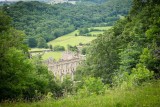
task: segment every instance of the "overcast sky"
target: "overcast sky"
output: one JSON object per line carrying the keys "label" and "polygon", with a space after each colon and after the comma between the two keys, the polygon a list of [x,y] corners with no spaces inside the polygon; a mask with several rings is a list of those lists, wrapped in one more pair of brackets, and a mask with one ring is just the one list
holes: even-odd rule
{"label": "overcast sky", "polygon": [[[37,0],[6,0],[9,1],[39,1]],[[4,0],[0,0],[1,1],[6,1]]]}

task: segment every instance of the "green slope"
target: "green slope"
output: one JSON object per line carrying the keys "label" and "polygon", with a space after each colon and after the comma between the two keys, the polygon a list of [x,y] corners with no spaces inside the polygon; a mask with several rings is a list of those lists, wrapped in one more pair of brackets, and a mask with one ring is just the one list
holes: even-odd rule
{"label": "green slope", "polygon": [[52,41],[48,42],[48,45],[52,45],[53,47],[57,45],[64,46],[66,50],[67,48],[67,46],[68,44],[73,46],[78,45],[80,44],[78,43],[82,43],[85,44],[90,42],[95,39],[96,39],[96,37],[92,37],[80,36],[76,36],[74,35],[78,33],[78,30],[77,30],[71,33],[58,38]]}

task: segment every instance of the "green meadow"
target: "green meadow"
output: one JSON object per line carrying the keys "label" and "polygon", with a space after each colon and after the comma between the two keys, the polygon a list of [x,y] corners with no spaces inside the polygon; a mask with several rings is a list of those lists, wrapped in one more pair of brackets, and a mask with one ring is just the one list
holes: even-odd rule
{"label": "green meadow", "polygon": [[62,52],[56,52],[58,51],[54,52],[49,52],[45,53],[42,55],[42,59],[45,60],[51,57],[55,59],[57,62],[62,56]]}
{"label": "green meadow", "polygon": [[62,56],[62,52],[60,51],[56,51],[44,52],[42,51],[48,50],[50,49],[38,48],[33,48],[28,51],[32,52],[32,56],[41,55],[42,60],[46,60],[51,57],[55,59],[57,62]]}
{"label": "green meadow", "polygon": [[[84,44],[89,43],[93,40],[97,38],[96,36],[92,37],[94,36],[75,36],[76,34],[78,35],[79,33],[78,29],[77,31],[76,29],[75,31],[60,37],[52,41],[48,42],[48,45],[52,45],[53,47],[57,45],[64,46],[65,48],[66,49],[67,49],[67,45],[75,46],[80,44],[78,43],[80,43]],[[106,26],[108,27],[92,27],[88,29],[97,29],[102,31],[92,31],[87,34],[96,35],[103,34],[105,30],[107,30],[111,28],[111,26]]]}
{"label": "green meadow", "polygon": [[75,36],[75,34],[78,34],[78,30],[75,31],[66,35],[60,37],[52,41],[48,42],[48,45],[52,45],[53,47],[57,45],[64,46],[65,48],[66,49],[67,49],[67,45],[75,46],[80,44],[78,43],[80,43],[84,44],[89,43],[93,40],[97,38],[98,37],[94,37],[80,36]]}

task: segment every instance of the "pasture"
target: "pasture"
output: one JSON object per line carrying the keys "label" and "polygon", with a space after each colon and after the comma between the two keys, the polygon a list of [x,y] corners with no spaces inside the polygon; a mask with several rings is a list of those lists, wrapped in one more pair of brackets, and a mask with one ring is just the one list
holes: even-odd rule
{"label": "pasture", "polygon": [[84,44],[89,43],[93,40],[97,38],[98,37],[94,37],[82,36],[75,36],[75,34],[78,34],[78,30],[75,31],[71,33],[60,37],[52,41],[48,42],[48,45],[52,45],[53,47],[57,45],[64,46],[65,48],[66,49],[67,49],[67,45],[75,46],[80,44],[78,43],[80,43]]}
{"label": "pasture", "polygon": [[100,31],[92,31],[87,34],[95,35],[97,35],[96,36],[75,36],[76,34],[79,35],[79,31],[77,30],[75,30],[75,31],[60,37],[56,39],[49,42],[48,41],[48,45],[52,45],[53,47],[57,45],[64,46],[65,48],[66,49],[67,49],[67,45],[75,46],[80,44],[78,43],[80,43],[84,44],[89,43],[93,40],[97,38],[98,37],[95,37],[100,34],[103,34],[104,31],[110,29],[111,27],[112,26],[108,26],[106,27],[92,27],[88,28],[89,30],[92,29],[97,29]]}

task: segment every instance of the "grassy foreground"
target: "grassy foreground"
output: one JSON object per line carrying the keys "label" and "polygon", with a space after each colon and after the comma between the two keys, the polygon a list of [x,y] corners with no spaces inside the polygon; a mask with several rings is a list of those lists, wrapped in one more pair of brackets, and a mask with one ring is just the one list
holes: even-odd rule
{"label": "grassy foreground", "polygon": [[86,98],[82,98],[74,97],[66,98],[59,100],[49,100],[36,102],[30,103],[25,103],[21,102],[15,103],[1,103],[1,107],[160,107],[160,81],[153,81],[155,82],[146,83],[141,86],[135,88],[129,89],[123,89],[107,90],[105,95],[100,95],[98,96],[94,95]]}

